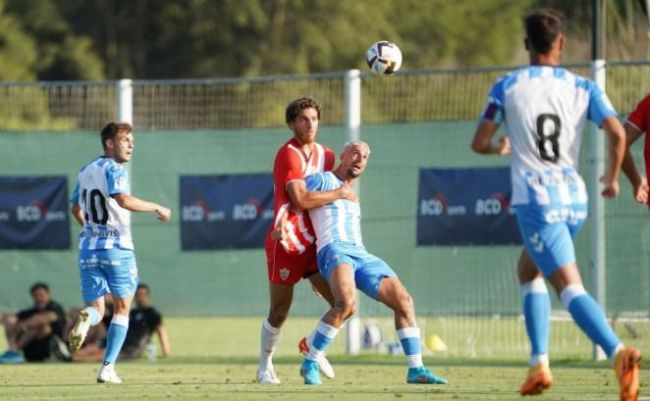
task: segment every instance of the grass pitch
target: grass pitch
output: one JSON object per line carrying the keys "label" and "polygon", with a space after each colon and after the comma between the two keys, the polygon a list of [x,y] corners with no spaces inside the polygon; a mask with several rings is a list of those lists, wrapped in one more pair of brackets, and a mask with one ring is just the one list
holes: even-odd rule
{"label": "grass pitch", "polygon": [[[408,400],[520,400],[517,390],[525,375],[525,366],[475,366],[456,364],[436,365],[435,371],[450,380],[450,385],[405,385],[405,369],[402,365],[371,358],[333,358],[338,377],[332,380],[326,380],[322,386],[304,386],[298,374],[298,360],[283,360],[275,366],[283,384],[276,386],[264,386],[254,383],[255,361],[245,361],[210,359],[195,362],[170,360],[151,363],[144,361],[118,364],[124,383],[120,385],[95,384],[96,368],[95,364],[48,364],[12,366],[0,366],[0,400],[140,400],[203,400],[208,399],[231,400],[303,400],[372,401],[401,399]],[[545,394],[534,400],[617,400],[617,385],[610,368],[591,366],[555,366],[554,371],[555,379],[554,386]]]}
{"label": "grass pitch", "polygon": [[[314,323],[313,319],[293,319],[288,325],[276,359],[276,370],[283,383],[277,386],[263,386],[255,383],[259,319],[178,319],[165,320],[172,343],[172,357],[150,362],[145,359],[117,364],[118,372],[124,381],[122,385],[98,385],[95,381],[98,364],[76,364],[54,363],[14,365],[0,365],[0,400],[118,400],[122,401],[165,400],[325,400],[348,401],[417,400],[522,400],[517,391],[526,374],[525,355],[504,355],[499,359],[459,359],[436,355],[425,358],[425,363],[438,374],[448,379],[450,385],[406,385],[405,380],[406,370],[403,356],[369,354],[353,357],[341,355],[342,342],[335,344],[330,358],[338,376],[333,380],[325,380],[323,386],[304,386],[298,372],[301,359],[296,353],[297,339]],[[566,358],[553,363],[554,385],[549,391],[534,400],[618,400],[618,385],[609,364]],[[645,370],[641,379],[648,378]]]}

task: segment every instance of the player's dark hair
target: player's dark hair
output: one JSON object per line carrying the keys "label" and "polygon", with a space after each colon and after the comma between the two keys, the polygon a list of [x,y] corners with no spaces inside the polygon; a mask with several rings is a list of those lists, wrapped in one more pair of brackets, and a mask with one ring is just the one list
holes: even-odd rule
{"label": "player's dark hair", "polygon": [[298,115],[303,109],[312,108],[316,110],[318,118],[320,121],[321,111],[321,107],[319,103],[314,99],[309,97],[302,97],[293,101],[287,106],[285,114],[285,120],[287,124],[293,122]]}
{"label": "player's dark hair", "polygon": [[540,54],[547,54],[552,48],[553,43],[563,31],[564,14],[556,10],[548,8],[534,10],[524,18],[524,23],[527,37],[532,48]]}
{"label": "player's dark hair", "polygon": [[133,132],[133,128],[130,123],[122,122],[110,122],[103,128],[100,134],[102,146],[105,152],[107,148],[106,145],[106,140],[110,139],[114,139],[118,133],[124,131],[128,133]]}
{"label": "player's dark hair", "polygon": [[49,293],[50,292],[49,287],[48,285],[42,282],[35,282],[30,288],[30,294],[33,294],[36,290],[40,289],[44,289],[45,291]]}
{"label": "player's dark hair", "polygon": [[144,283],[139,283],[137,286],[136,291],[142,289],[146,290],[149,294],[151,293],[150,289],[148,285]]}

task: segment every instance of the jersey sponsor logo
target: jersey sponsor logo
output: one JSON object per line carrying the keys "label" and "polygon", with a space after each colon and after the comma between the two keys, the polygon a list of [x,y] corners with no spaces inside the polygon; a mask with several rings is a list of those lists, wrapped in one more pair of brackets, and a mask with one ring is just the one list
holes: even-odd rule
{"label": "jersey sponsor logo", "polygon": [[563,207],[561,208],[554,208],[547,211],[544,216],[545,222],[549,224],[555,224],[564,222],[569,221],[576,221],[585,220],[587,216],[587,211],[577,211],[570,207]]}
{"label": "jersey sponsor logo", "polygon": [[[81,269],[96,268],[100,266],[110,267],[114,266],[111,260],[107,259],[100,259],[97,255],[93,254],[89,258],[85,258],[79,259],[79,265]],[[118,263],[119,266],[119,260]]]}
{"label": "jersey sponsor logo", "polygon": [[84,232],[84,236],[94,238],[104,238],[119,237],[120,235],[119,231],[114,229],[109,229],[104,231],[94,230],[87,230]]}

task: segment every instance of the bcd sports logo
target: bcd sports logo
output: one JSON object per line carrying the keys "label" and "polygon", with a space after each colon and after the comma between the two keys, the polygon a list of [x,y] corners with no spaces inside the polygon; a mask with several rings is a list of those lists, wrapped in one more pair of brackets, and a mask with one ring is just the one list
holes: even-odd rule
{"label": "bcd sports logo", "polygon": [[420,215],[425,216],[438,216],[446,213],[448,209],[448,205],[446,199],[442,194],[438,193],[434,193],[429,199],[422,199],[420,202]]}
{"label": "bcd sports logo", "polygon": [[273,219],[273,210],[265,208],[263,204],[259,199],[255,198],[251,198],[244,203],[238,204],[233,205],[232,214],[233,220],[237,221],[246,220],[253,220],[260,217],[264,219]]}
{"label": "bcd sports logo", "polygon": [[[187,222],[197,222],[206,221],[210,222],[226,220],[226,211],[222,210],[212,210],[212,208],[204,198],[199,198],[190,205],[183,206],[182,211],[182,221]],[[235,221],[248,221],[260,218],[267,219],[273,219],[273,209],[266,209],[260,200],[256,198],[252,198],[243,203],[235,203],[232,207],[231,219]]]}
{"label": "bcd sports logo", "polygon": [[461,216],[466,215],[466,207],[463,205],[449,205],[445,196],[440,193],[435,193],[428,199],[422,199],[420,202],[420,216],[431,216],[450,215],[448,216],[459,215]]}
{"label": "bcd sports logo", "polygon": [[212,211],[207,202],[202,198],[198,198],[193,204],[182,207],[182,221],[185,222],[216,221],[220,221],[225,220],[225,212],[220,210],[218,211]]}
{"label": "bcd sports logo", "polygon": [[482,198],[476,199],[475,206],[475,214],[481,216],[487,216],[498,215],[504,213],[512,213],[509,203],[508,197],[503,193],[493,193],[488,198],[480,199]]}
{"label": "bcd sports logo", "polygon": [[27,205],[20,205],[16,207],[16,218],[18,222],[60,221],[65,221],[66,217],[66,212],[61,210],[49,210],[43,201],[37,198]]}

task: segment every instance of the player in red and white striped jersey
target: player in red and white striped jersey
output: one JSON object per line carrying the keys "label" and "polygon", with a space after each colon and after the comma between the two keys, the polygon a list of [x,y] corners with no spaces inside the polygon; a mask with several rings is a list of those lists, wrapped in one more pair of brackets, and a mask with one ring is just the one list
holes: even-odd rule
{"label": "player in red and white striped jersey", "polygon": [[[269,314],[262,324],[260,360],[257,375],[257,382],[264,384],[280,384],[273,367],[272,356],[279,338],[280,329],[287,317],[292,302],[294,285],[304,278],[309,278],[311,286],[333,306],[333,298],[327,283],[319,274],[316,260],[315,237],[307,209],[321,206],[339,199],[355,199],[356,195],[349,185],[327,192],[310,192],[306,190],[304,177],[310,174],[332,170],[335,159],[334,153],[326,147],[315,142],[322,108],[313,98],[300,98],[293,101],[287,106],[285,120],[294,136],[280,148],[276,155],[273,168],[274,186],[274,223],[267,234],[265,246],[266,250],[270,296],[270,305]],[[320,363],[324,369],[323,374],[328,377],[334,376],[328,361],[324,360]]]}
{"label": "player in red and white striped jersey", "polygon": [[[650,173],[650,95],[648,95],[639,102],[635,110],[629,116],[624,126],[626,131],[626,154],[623,162],[622,169],[632,183],[634,199],[638,202],[650,205],[648,194],[648,183],[646,178]],[[634,158],[630,150],[630,146],[639,138],[645,133],[644,149],[643,153],[645,161],[646,176],[639,174],[635,164]]]}

